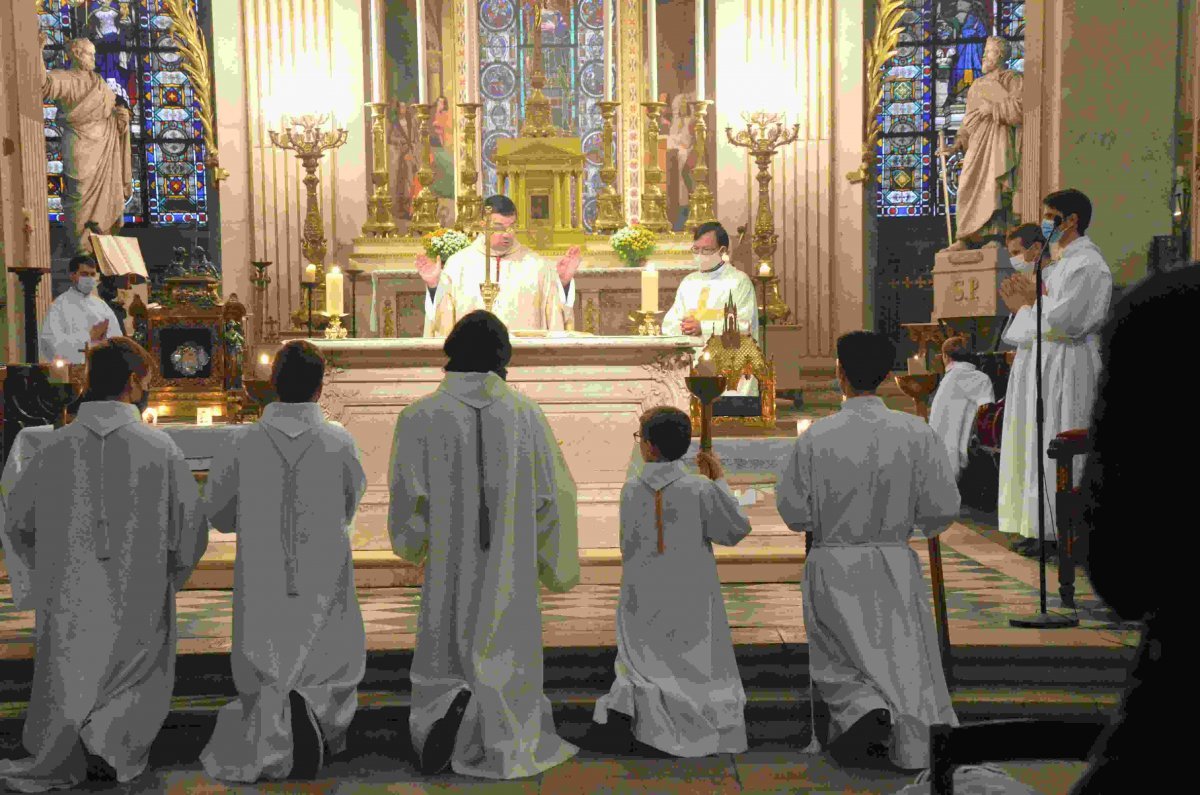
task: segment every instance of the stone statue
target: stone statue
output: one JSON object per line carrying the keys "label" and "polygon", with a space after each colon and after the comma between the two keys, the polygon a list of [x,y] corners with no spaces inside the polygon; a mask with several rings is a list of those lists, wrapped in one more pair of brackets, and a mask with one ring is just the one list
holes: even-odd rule
{"label": "stone statue", "polygon": [[[102,77],[96,74],[96,47],[87,39],[74,39],[69,46],[72,68],[45,71],[42,90],[44,100],[57,105],[62,137],[64,190],[62,200],[67,234],[72,253],[81,252],[90,253],[88,222],[96,224],[104,234],[114,234],[123,224],[123,210],[132,193],[132,177],[129,109],[119,105],[117,96]],[[43,48],[47,40],[44,32],[39,39]]]}
{"label": "stone statue", "polygon": [[1015,195],[1018,189],[1018,168],[1020,157],[1019,129],[1023,116],[1023,77],[1019,72],[1001,68],[1009,54],[1009,44],[1003,38],[991,37],[986,40],[982,61],[982,76],[973,81],[967,92],[966,110],[961,127],[953,144],[938,150],[940,156],[965,151],[958,183],[956,219],[956,240],[947,250],[961,250],[987,241],[987,245],[997,245],[1005,232],[1014,222],[1013,209]]}
{"label": "stone statue", "polygon": [[173,248],[173,258],[171,263],[167,270],[167,277],[172,278],[187,276],[189,271],[188,257],[188,253],[186,248],[182,246],[177,246]]}

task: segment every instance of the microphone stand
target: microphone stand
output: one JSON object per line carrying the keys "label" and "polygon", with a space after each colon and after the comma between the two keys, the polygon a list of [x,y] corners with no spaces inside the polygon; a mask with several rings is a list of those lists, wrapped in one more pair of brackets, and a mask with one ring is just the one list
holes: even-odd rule
{"label": "microphone stand", "polygon": [[1067,628],[1078,626],[1078,618],[1061,614],[1052,614],[1047,611],[1047,589],[1045,539],[1045,470],[1043,458],[1047,453],[1044,442],[1044,413],[1042,340],[1043,316],[1043,266],[1049,255],[1049,239],[1047,241],[1035,271],[1036,309],[1036,325],[1035,348],[1036,449],[1038,517],[1040,612],[1026,617],[1009,619],[1012,627],[1044,629]]}

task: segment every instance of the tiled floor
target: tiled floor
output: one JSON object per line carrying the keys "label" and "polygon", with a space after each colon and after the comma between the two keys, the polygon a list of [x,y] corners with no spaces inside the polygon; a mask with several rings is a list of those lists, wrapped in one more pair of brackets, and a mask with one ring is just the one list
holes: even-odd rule
{"label": "tiled floor", "polygon": [[[1009,628],[1009,618],[1037,610],[1037,562],[1020,557],[1003,546],[962,525],[955,525],[941,537],[951,638],[953,645],[1032,645],[1105,646],[1135,644],[1134,633],[1109,621],[1081,573],[1078,585],[1080,628],[1047,633]],[[736,643],[805,643],[800,588],[796,583],[723,585],[727,610]],[[544,642],[547,647],[608,646],[615,644],[615,612],[619,591],[618,585],[581,585],[567,594],[542,593]],[[231,591],[184,591],[177,597],[180,650],[184,653],[228,651],[231,626]],[[412,648],[420,599],[420,588],[363,589],[359,594],[371,649]],[[33,614],[13,610],[8,583],[0,579],[0,658],[15,659],[32,656]],[[924,541],[912,544],[927,571],[929,546]],[[1052,591],[1050,601],[1052,610],[1058,604],[1057,595]]]}

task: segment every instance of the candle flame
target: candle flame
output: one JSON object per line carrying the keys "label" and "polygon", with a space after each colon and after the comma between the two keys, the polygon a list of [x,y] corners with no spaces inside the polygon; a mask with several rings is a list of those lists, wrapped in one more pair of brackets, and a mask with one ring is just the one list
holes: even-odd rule
{"label": "candle flame", "polygon": [[264,353],[260,355],[260,364],[265,365],[269,363],[269,358],[267,354]]}
{"label": "candle flame", "polygon": [[65,366],[65,362],[61,358],[55,360],[55,365],[56,367],[61,368]]}

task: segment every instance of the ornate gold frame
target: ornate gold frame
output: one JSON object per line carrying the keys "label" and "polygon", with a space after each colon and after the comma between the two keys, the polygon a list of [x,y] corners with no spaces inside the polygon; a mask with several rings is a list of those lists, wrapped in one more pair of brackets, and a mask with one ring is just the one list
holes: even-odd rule
{"label": "ornate gold frame", "polygon": [[906,10],[903,0],[878,0],[876,10],[876,25],[874,35],[870,42],[865,43],[865,77],[867,82],[865,116],[865,135],[862,160],[858,169],[846,175],[849,182],[870,184],[874,171],[872,167],[875,155],[875,148],[881,133],[881,126],[878,118],[882,102],[884,64],[896,55],[899,37],[904,29],[901,21]]}
{"label": "ornate gold frame", "polygon": [[207,43],[191,6],[184,0],[163,0],[163,9],[172,22],[172,30],[180,45],[178,50],[183,57],[182,67],[191,82],[196,96],[207,155],[204,161],[214,181],[218,183],[230,176],[229,171],[220,167],[218,150],[216,145],[213,115],[214,96]]}
{"label": "ornate gold frame", "polygon": [[[724,347],[721,334],[711,338],[705,350],[710,356],[717,375],[725,375],[728,385],[735,385],[743,375],[753,376],[759,381],[760,415],[751,417],[713,416],[712,421],[715,425],[730,425],[771,428],[776,427],[776,379],[773,360],[766,360],[752,336],[741,336],[737,347]],[[693,434],[700,433],[701,413],[701,403],[696,397],[692,396],[689,410]],[[697,374],[693,368],[692,375]]]}

